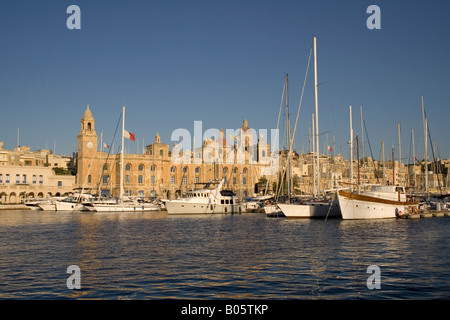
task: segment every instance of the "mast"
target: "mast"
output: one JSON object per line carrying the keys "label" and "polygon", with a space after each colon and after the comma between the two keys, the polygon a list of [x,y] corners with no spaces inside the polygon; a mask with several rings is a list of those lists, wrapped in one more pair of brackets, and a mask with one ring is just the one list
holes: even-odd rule
{"label": "mast", "polygon": [[350,113],[350,189],[353,193],[353,138],[352,119],[352,108],[351,106],[349,107]]}
{"label": "mast", "polygon": [[320,181],[319,152],[320,148],[319,147],[319,133],[318,112],[318,94],[317,73],[317,52],[316,37],[313,37],[314,55],[314,68],[315,84],[314,89],[315,87],[315,119],[316,141],[316,152],[317,150],[316,159],[317,181],[317,194],[319,197],[320,193]]}
{"label": "mast", "polygon": [[395,187],[395,169],[394,154],[394,146],[392,146],[392,162],[393,178],[393,184]]}
{"label": "mast", "polygon": [[122,113],[122,129],[121,148],[121,152],[120,171],[120,200],[122,203],[123,198],[124,188],[123,174],[124,166],[124,141],[125,113],[125,106],[123,106]]}
{"label": "mast", "polygon": [[401,152],[401,135],[400,122],[398,122],[398,132],[399,150],[399,180],[399,185],[403,184],[402,183],[401,178],[401,167],[402,163]]}
{"label": "mast", "polygon": [[414,179],[414,189],[418,188],[417,187],[417,182],[416,175],[415,164],[416,160],[415,151],[414,134],[414,128],[412,128],[412,139],[413,155],[413,163]]}
{"label": "mast", "polygon": [[381,142],[382,146],[381,144],[382,150],[382,171],[383,185],[385,182],[385,156],[384,145],[384,141],[383,138]]}
{"label": "mast", "polygon": [[[361,167],[364,168],[365,148],[364,150],[364,128],[363,115],[362,106],[363,108],[362,104],[360,107],[361,121],[361,134],[362,152],[362,156]],[[365,178],[365,171],[363,168],[363,181]]]}
{"label": "mast", "polygon": [[356,137],[356,141],[357,157],[357,178],[358,190],[360,186],[360,171],[359,154],[359,145],[358,134]]}
{"label": "mast", "polygon": [[287,141],[289,144],[289,146],[287,158],[287,174],[286,181],[287,179],[287,184],[288,202],[290,202],[290,200],[292,185],[291,153],[291,144],[290,131],[289,112],[289,108],[288,87],[288,75],[287,73],[285,77],[286,89],[286,121],[287,137]]}
{"label": "mast", "polygon": [[101,198],[101,185],[103,180],[102,179],[103,168],[102,163],[103,144],[103,131],[101,131],[100,149],[100,160],[99,177],[98,195],[99,198]]}
{"label": "mast", "polygon": [[428,162],[427,141],[428,133],[427,135],[428,130],[427,125],[427,119],[425,115],[424,104],[423,99],[423,95],[421,95],[422,109],[423,120],[424,130],[424,146],[425,152],[424,150],[425,166],[425,188],[427,195],[427,200],[429,200],[428,180]]}
{"label": "mast", "polygon": [[315,145],[315,122],[314,124],[315,119],[315,115],[313,112],[312,117],[312,144],[313,150],[311,158],[312,162],[312,172],[313,190],[313,195],[316,196],[317,196],[316,189],[316,179],[315,174],[316,170],[315,169],[315,165],[314,156],[316,152]]}

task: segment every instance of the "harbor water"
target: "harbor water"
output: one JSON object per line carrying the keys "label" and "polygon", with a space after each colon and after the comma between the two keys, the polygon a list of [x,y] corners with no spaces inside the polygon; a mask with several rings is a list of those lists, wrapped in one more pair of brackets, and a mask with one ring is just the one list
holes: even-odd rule
{"label": "harbor water", "polygon": [[[128,213],[63,213],[26,210],[1,210],[0,215],[0,299],[104,299],[108,300],[125,299],[135,300],[160,299],[296,299],[308,300],[399,299],[450,299],[450,221],[448,217],[424,219],[398,219],[363,221],[344,221],[339,219],[319,220],[289,220],[281,218],[269,218],[259,213],[247,213],[232,215],[169,216],[166,212]],[[80,289],[69,289],[67,268],[74,265],[79,267]],[[378,268],[379,288],[370,286],[372,277],[370,266]]]}

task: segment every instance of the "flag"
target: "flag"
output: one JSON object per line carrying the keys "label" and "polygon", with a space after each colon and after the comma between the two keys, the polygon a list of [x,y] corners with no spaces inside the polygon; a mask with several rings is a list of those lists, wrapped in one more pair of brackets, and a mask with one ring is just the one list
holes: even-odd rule
{"label": "flag", "polygon": [[331,153],[332,149],[330,146],[329,147],[328,145],[328,149]]}
{"label": "flag", "polygon": [[126,130],[124,130],[124,137],[133,141],[135,141],[135,135],[132,133],[131,133]]}
{"label": "flag", "polygon": [[416,157],[414,157],[416,163],[418,161]]}
{"label": "flag", "polygon": [[110,146],[105,143],[103,143],[103,147],[108,148],[110,148]]}

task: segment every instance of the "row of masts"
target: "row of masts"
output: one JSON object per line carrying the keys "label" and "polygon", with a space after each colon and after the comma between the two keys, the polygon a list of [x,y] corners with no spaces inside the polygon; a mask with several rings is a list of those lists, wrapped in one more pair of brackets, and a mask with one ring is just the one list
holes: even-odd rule
{"label": "row of masts", "polygon": [[[314,67],[314,93],[315,111],[312,115],[312,155],[315,156],[315,162],[312,156],[312,162],[313,172],[311,177],[312,183],[312,195],[320,198],[321,190],[320,163],[319,158],[320,154],[319,139],[318,94],[317,71],[317,52],[316,37],[313,37]],[[293,192],[292,159],[292,143],[294,136],[291,137],[289,115],[288,80],[288,76],[286,73],[285,78],[286,106],[286,130],[287,140],[289,143],[288,154],[286,158],[286,168],[287,194],[289,199]],[[358,171],[357,177],[358,179],[357,184],[354,183],[353,164],[353,152],[354,148],[353,141],[354,134],[352,124],[352,107],[350,106],[350,176],[350,189],[353,191],[354,186],[360,184],[359,161],[359,140],[356,136],[357,142],[358,163],[357,161]],[[425,112],[423,100],[423,95],[421,95],[424,135],[425,175],[425,191],[429,199],[428,169],[427,167],[428,161],[428,152],[427,148],[428,132],[428,121]],[[415,166],[416,162],[414,135],[414,129],[412,128],[411,132],[413,152],[414,187],[417,188],[417,182]],[[363,105],[360,106],[361,122],[361,133],[362,157],[365,158],[364,139],[364,134]],[[400,121],[397,125],[398,132],[399,156],[399,172],[401,169],[402,162],[401,145],[401,132]],[[392,147],[392,172],[393,176],[392,184],[395,184],[395,156],[394,147]],[[385,180],[384,145],[384,140],[382,140],[382,175],[383,181]]]}

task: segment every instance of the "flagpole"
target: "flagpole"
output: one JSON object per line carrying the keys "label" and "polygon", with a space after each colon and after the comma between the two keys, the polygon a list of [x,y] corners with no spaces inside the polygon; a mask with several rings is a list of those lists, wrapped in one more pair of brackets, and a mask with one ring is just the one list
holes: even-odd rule
{"label": "flagpole", "polygon": [[121,154],[120,173],[120,202],[122,202],[124,190],[123,172],[124,166],[124,136],[125,112],[125,106],[123,106],[122,113],[122,133],[121,144],[122,142],[121,149]]}

